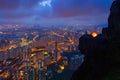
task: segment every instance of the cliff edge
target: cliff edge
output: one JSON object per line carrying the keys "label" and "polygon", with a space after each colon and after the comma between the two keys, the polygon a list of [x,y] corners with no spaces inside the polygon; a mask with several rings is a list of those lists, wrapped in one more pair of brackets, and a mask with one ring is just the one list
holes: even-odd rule
{"label": "cliff edge", "polygon": [[102,34],[100,34],[96,37],[92,37],[91,35],[87,35],[87,34],[83,36],[79,39],[79,48],[82,54],[83,53],[85,56],[84,61],[82,65],[76,70],[72,76],[71,80],[120,80],[120,0],[115,0],[112,4],[111,8],[110,9],[110,14],[108,20],[108,28],[103,28]]}

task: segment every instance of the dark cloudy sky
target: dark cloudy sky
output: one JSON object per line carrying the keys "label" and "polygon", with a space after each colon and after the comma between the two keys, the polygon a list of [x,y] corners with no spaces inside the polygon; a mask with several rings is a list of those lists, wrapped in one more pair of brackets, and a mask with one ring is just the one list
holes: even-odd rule
{"label": "dark cloudy sky", "polygon": [[114,0],[0,0],[0,23],[25,23],[36,24],[34,23],[41,24],[100,24],[105,23],[107,22],[107,18],[109,14],[109,10],[110,6],[113,1]]}

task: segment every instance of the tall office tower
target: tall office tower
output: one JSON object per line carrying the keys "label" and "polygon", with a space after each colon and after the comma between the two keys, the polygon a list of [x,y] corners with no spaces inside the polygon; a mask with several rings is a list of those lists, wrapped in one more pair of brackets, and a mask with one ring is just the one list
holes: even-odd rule
{"label": "tall office tower", "polygon": [[24,72],[23,80],[29,80],[28,68],[29,67],[24,67],[26,68]]}
{"label": "tall office tower", "polygon": [[8,53],[4,52],[4,59],[3,63],[6,63],[7,58],[7,54]]}
{"label": "tall office tower", "polygon": [[48,52],[44,52],[44,65],[46,66],[49,60],[50,60],[50,56],[49,56]]}
{"label": "tall office tower", "polygon": [[27,52],[28,54],[32,52],[30,47],[27,47]]}
{"label": "tall office tower", "polygon": [[22,49],[19,45],[18,50],[18,56],[21,60],[22,58]]}
{"label": "tall office tower", "polygon": [[35,74],[35,70],[32,66],[29,70],[29,78],[28,76],[29,80],[35,80],[36,75]]}
{"label": "tall office tower", "polygon": [[23,61],[25,61],[26,57],[26,51],[25,47],[22,47],[22,50],[23,54],[22,52],[23,56]]}
{"label": "tall office tower", "polygon": [[16,53],[17,57],[21,58],[20,57],[20,48],[19,47],[15,49],[17,49],[17,55]]}
{"label": "tall office tower", "polygon": [[23,60],[24,58],[24,48],[22,47],[20,47],[21,52],[20,53]]}
{"label": "tall office tower", "polygon": [[38,72],[39,76],[39,80],[43,80],[44,71],[43,70],[44,64],[42,60],[38,60],[39,69]]}
{"label": "tall office tower", "polygon": [[0,52],[0,61],[3,61],[4,59],[4,53],[2,52]]}
{"label": "tall office tower", "polygon": [[54,53],[55,61],[57,61],[58,53],[58,45],[56,40],[55,44],[55,48]]}
{"label": "tall office tower", "polygon": [[16,48],[12,51],[14,51],[13,56],[16,58],[18,54],[18,49]]}
{"label": "tall office tower", "polygon": [[8,49],[4,54],[5,54],[5,59],[9,59],[10,57]]}
{"label": "tall office tower", "polygon": [[44,62],[42,60],[38,60],[38,65],[40,70],[42,66],[43,69],[44,65]]}
{"label": "tall office tower", "polygon": [[21,47],[21,51],[23,62],[25,59],[25,47]]}
{"label": "tall office tower", "polygon": [[36,77],[36,73],[35,68],[30,66],[26,66],[25,68],[24,66],[23,72],[24,70],[23,80],[37,80],[35,79]]}
{"label": "tall office tower", "polygon": [[23,56],[24,66],[28,66],[29,64],[29,60],[28,56],[27,49],[28,48],[24,47],[23,55],[24,54]]}
{"label": "tall office tower", "polygon": [[9,59],[10,57],[10,50],[7,50],[7,53]]}
{"label": "tall office tower", "polygon": [[32,61],[34,65],[33,66],[33,67],[38,69],[38,62],[37,64],[38,59],[36,55],[34,52],[35,57],[34,55],[32,58]]}
{"label": "tall office tower", "polygon": [[12,50],[11,48],[10,53],[11,58],[15,58],[14,53],[15,52],[13,48]]}
{"label": "tall office tower", "polygon": [[13,49],[9,50],[10,54],[10,58],[12,58],[12,50]]}
{"label": "tall office tower", "polygon": [[17,80],[20,76],[20,71],[19,70],[15,70],[15,72],[14,76],[13,76],[15,80]]}
{"label": "tall office tower", "polygon": [[25,55],[25,59],[28,59],[28,47],[26,45],[25,50],[25,54],[24,52]]}

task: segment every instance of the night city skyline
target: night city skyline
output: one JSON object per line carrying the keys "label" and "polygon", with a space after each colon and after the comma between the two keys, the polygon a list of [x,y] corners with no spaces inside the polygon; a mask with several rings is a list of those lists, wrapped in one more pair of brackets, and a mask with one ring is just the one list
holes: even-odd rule
{"label": "night city skyline", "polygon": [[13,1],[7,0],[0,0],[0,22],[1,24],[8,23],[20,23],[25,24],[23,23],[32,24],[39,24],[43,25],[48,24],[46,25],[63,24],[107,24],[107,20],[109,13],[110,6],[113,1],[114,0],[11,0]]}
{"label": "night city skyline", "polygon": [[120,0],[0,0],[0,80],[120,80]]}

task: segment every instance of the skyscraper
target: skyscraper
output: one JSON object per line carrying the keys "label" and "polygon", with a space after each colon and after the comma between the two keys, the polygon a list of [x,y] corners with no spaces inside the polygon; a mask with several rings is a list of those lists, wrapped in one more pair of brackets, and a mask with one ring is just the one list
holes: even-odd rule
{"label": "skyscraper", "polygon": [[44,72],[43,70],[44,64],[42,60],[38,60],[39,69],[38,72],[39,76],[39,80],[43,80],[43,76]]}

